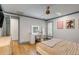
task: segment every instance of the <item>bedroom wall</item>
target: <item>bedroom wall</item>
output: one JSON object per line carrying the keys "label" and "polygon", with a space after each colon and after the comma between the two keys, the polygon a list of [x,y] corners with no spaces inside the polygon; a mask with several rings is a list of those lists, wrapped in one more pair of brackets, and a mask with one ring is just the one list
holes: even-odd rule
{"label": "bedroom wall", "polygon": [[3,26],[2,31],[2,35],[5,36],[6,36],[6,19],[4,18]]}
{"label": "bedroom wall", "polygon": [[[78,25],[79,17],[79,13],[75,14],[68,16],[63,17],[55,19],[54,19],[48,22],[53,22],[53,37],[56,38],[64,39],[74,41],[79,42],[79,26],[78,28],[79,24]],[[66,29],[65,27],[66,25],[65,24],[66,20],[70,20],[68,19],[75,19],[75,29]],[[56,23],[57,24],[56,22],[59,20],[63,20],[64,22],[64,29],[57,29]]]}
{"label": "bedroom wall", "polygon": [[0,28],[0,38],[2,35],[2,28]]}
{"label": "bedroom wall", "polygon": [[45,32],[46,25],[45,21],[36,19],[24,17],[20,17],[20,41],[19,39],[20,43],[29,42],[30,41],[32,36],[31,37],[32,33],[32,25],[36,25],[37,27],[37,25],[43,28],[44,30],[44,35],[46,31]]}

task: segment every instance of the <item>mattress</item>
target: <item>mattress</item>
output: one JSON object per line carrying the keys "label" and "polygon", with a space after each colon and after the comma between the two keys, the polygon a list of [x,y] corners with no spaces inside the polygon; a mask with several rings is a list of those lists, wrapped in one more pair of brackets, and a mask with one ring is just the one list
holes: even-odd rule
{"label": "mattress", "polygon": [[36,48],[37,52],[43,55],[79,55],[79,44],[75,42],[68,41],[66,40],[53,38],[53,39],[41,42],[41,43],[36,44]]}

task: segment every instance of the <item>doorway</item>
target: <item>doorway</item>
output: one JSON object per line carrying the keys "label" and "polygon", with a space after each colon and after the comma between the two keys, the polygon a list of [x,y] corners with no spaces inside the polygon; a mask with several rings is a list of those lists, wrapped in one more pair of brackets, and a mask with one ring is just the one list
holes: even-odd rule
{"label": "doorway", "polygon": [[19,36],[18,31],[18,23],[19,17],[13,16],[11,16],[10,21],[10,31],[12,40],[18,40],[18,34]]}

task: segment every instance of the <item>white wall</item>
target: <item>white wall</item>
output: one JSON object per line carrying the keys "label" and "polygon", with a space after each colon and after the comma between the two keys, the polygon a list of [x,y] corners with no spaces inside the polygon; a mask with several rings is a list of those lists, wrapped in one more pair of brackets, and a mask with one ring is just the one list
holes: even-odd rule
{"label": "white wall", "polygon": [[[46,25],[45,21],[40,20],[36,19],[29,18],[25,17],[20,17],[20,43],[27,42],[29,42],[31,38],[32,29],[32,25],[37,25],[41,27],[45,30],[46,26]],[[45,32],[45,31],[44,30],[44,32]]]}
{"label": "white wall", "polygon": [[10,20],[10,31],[12,40],[18,40],[18,19],[16,18],[11,17]]}
{"label": "white wall", "polygon": [[[53,24],[53,34],[54,38],[59,38],[63,39],[70,40],[74,41],[79,42],[79,30],[78,26],[79,16],[79,12],[78,14],[74,14],[74,15],[67,16],[60,18],[54,19],[52,20]],[[57,29],[56,22],[58,20],[63,20],[64,22],[64,26],[66,21],[66,20],[70,20],[68,19],[75,19],[75,29],[67,29],[64,27],[64,29]]]}
{"label": "white wall", "polygon": [[5,36],[6,36],[6,19],[4,18],[2,30],[2,35]]}
{"label": "white wall", "polygon": [[2,28],[0,28],[0,38],[2,35]]}

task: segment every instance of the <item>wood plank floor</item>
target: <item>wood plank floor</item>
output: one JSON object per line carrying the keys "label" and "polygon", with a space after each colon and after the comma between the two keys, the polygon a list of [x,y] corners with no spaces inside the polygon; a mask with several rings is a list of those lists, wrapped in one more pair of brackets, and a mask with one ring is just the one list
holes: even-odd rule
{"label": "wood plank floor", "polygon": [[36,45],[32,45],[28,43],[24,44],[20,44],[16,41],[11,40],[11,38],[9,37],[0,37],[0,55],[36,55],[37,54],[36,51]]}
{"label": "wood plank floor", "polygon": [[12,55],[37,55],[36,50],[36,49],[35,45],[27,44],[20,44],[16,41],[12,41],[11,44],[12,51]]}
{"label": "wood plank floor", "polygon": [[10,55],[11,53],[10,45],[11,39],[10,37],[4,36],[5,37],[0,37],[0,55]]}
{"label": "wood plank floor", "polygon": [[[16,41],[11,40],[11,38],[9,37],[0,37],[0,55],[39,55],[37,52],[37,50],[40,51],[38,48],[36,51],[36,44],[32,45],[28,43],[22,44],[20,44]],[[79,43],[72,42],[74,43],[67,41],[63,41],[57,44],[53,47],[51,48],[46,46],[46,45],[39,43],[38,42],[37,47],[43,48],[41,49],[45,51],[48,52],[49,55],[52,54],[56,55],[55,54],[61,55],[59,54],[66,55],[79,55]],[[41,53],[43,53],[43,52],[42,50]],[[8,43],[9,43],[9,44],[8,45]],[[39,45],[39,46],[38,47],[38,45]],[[43,54],[43,55],[44,55],[45,54]]]}

